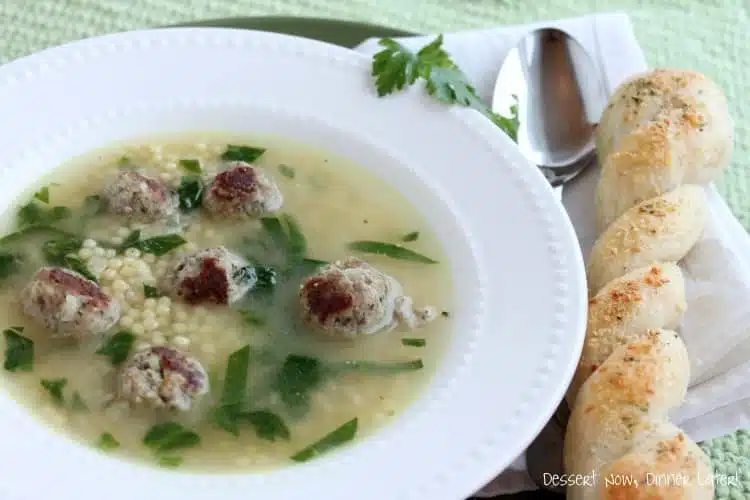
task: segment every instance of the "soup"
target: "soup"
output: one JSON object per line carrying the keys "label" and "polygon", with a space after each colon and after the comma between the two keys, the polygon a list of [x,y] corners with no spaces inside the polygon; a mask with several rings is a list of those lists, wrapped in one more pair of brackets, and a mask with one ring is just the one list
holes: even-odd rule
{"label": "soup", "polygon": [[450,272],[437,237],[403,195],[362,167],[313,148],[277,138],[243,138],[204,134],[124,144],[80,157],[50,174],[6,216],[7,234],[0,242],[0,316],[5,322],[5,384],[16,399],[58,429],[107,453],[142,459],[155,465],[221,471],[263,469],[307,460],[373,432],[413,402],[434,373],[449,340],[453,292]]}

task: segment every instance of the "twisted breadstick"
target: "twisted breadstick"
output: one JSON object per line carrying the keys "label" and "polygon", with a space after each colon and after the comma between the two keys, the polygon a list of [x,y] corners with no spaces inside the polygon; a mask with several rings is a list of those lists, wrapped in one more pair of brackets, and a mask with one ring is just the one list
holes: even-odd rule
{"label": "twisted breadstick", "polygon": [[603,167],[596,194],[598,236],[586,265],[590,297],[587,330],[583,353],[566,399],[572,410],[565,438],[564,463],[567,474],[595,477],[595,486],[581,484],[568,487],[568,500],[713,499],[710,462],[701,449],[668,420],[668,412],[682,403],[690,377],[686,346],[675,332],[686,309],[684,279],[677,264],[701,238],[708,212],[703,184],[711,181],[730,160],[733,140],[733,126],[723,92],[709,78],[696,73],[672,70],[655,70],[636,76],[618,87],[597,128],[598,156]]}

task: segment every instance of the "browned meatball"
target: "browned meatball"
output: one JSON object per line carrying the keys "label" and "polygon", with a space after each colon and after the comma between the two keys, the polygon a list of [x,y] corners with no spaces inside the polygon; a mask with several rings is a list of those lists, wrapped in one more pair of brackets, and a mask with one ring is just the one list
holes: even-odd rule
{"label": "browned meatball", "polygon": [[228,218],[237,218],[245,216],[257,217],[280,209],[283,203],[283,196],[276,183],[258,167],[244,162],[231,162],[228,169],[217,175],[203,197],[202,205],[208,211],[217,216]]}
{"label": "browned meatball", "polygon": [[121,312],[120,304],[102,291],[98,284],[69,269],[57,267],[45,267],[38,271],[32,280],[21,292],[24,312],[58,334],[65,336],[81,337],[103,333],[111,328],[119,320]]}
{"label": "browned meatball", "polygon": [[178,213],[179,201],[177,194],[164,184],[157,180],[132,170],[121,171],[112,183],[108,185],[104,193],[109,211],[114,214],[125,216],[137,221],[148,223],[168,218]]}
{"label": "browned meatball", "polygon": [[205,370],[198,360],[176,349],[165,347],[147,347],[134,353],[120,370],[118,396],[134,405],[143,405],[155,408],[173,409],[189,411],[195,399],[209,391],[209,380]]}

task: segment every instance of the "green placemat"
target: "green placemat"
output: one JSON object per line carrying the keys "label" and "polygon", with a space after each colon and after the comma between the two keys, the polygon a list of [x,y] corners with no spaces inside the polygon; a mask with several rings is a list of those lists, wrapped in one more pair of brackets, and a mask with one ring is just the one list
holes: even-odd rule
{"label": "green placemat", "polygon": [[[708,0],[687,4],[685,0],[541,0],[534,2],[515,0],[349,0],[287,0],[283,2],[270,0],[34,0],[0,0],[0,23],[3,33],[0,43],[0,62],[6,62],[46,47],[72,40],[104,33],[187,22],[203,19],[243,16],[311,16],[376,23],[416,32],[439,32],[574,16],[604,10],[626,10],[632,18],[637,36],[646,53],[650,66],[669,66],[693,69],[708,74],[724,88],[730,101],[736,123],[736,149],[733,164],[718,185],[732,210],[746,228],[750,228],[750,161],[747,154],[750,149],[750,105],[746,96],[750,95],[750,4],[747,0]],[[739,432],[703,444],[719,477],[735,477],[739,480],[730,484],[716,484],[717,499],[750,500],[750,432]]]}

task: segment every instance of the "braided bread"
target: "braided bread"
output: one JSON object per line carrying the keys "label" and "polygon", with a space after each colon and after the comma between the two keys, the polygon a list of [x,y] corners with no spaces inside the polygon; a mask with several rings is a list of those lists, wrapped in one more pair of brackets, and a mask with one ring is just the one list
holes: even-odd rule
{"label": "braided bread", "polygon": [[733,126],[724,94],[710,79],[697,73],[674,70],[655,70],[635,76],[618,87],[597,128],[597,151],[602,169],[596,191],[597,238],[589,256],[587,275],[590,297],[586,337],[579,365],[566,396],[571,412],[564,443],[564,465],[568,475],[594,475],[594,487],[581,485],[568,486],[568,500],[713,499],[709,458],[680,429],[668,422],[668,412],[681,404],[690,378],[687,349],[674,329],[678,328],[686,308],[684,279],[678,263],[700,239],[709,215],[703,184],[711,181],[728,164],[733,148]]}

